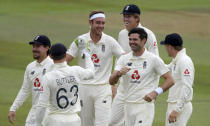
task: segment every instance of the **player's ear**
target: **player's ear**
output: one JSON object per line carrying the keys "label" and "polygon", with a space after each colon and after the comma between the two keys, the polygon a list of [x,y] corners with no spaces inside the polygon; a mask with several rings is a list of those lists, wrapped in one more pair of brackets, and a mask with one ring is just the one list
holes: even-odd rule
{"label": "player's ear", "polygon": [[93,23],[93,20],[88,20],[89,22],[90,27]]}
{"label": "player's ear", "polygon": [[146,38],[142,38],[144,39],[142,40],[145,46],[147,39]]}

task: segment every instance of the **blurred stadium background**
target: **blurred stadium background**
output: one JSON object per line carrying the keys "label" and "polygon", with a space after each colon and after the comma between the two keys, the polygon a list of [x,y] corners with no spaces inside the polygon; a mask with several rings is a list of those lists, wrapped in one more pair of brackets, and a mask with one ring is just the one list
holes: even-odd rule
{"label": "blurred stadium background", "polygon": [[[0,126],[10,126],[7,117],[9,109],[22,85],[23,77],[26,65],[30,62],[33,61],[31,47],[28,43],[30,41],[38,34],[45,34],[51,39],[52,43],[60,42],[65,44],[68,47],[75,37],[81,34],[88,32],[89,28],[88,23],[88,16],[90,11],[96,9],[104,10],[106,14],[106,24],[104,32],[112,36],[117,39],[119,31],[124,28],[121,14],[120,13],[125,5],[129,3],[137,4],[141,9],[141,23],[153,31],[157,37],[158,43],[164,39],[165,35],[173,32],[177,32],[181,34],[184,41],[184,45],[187,49],[187,53],[191,56],[194,62],[196,73],[195,72],[193,109],[193,114],[187,126],[210,126],[210,78],[209,80],[210,72],[210,5],[210,0],[135,0],[56,0],[0,0],[0,81],[1,85],[0,92]],[[166,103],[167,93],[158,97],[156,104],[156,111],[153,126],[163,126],[165,121]],[[31,98],[30,97],[16,113],[16,117],[15,126],[23,126],[27,115],[31,105]],[[171,58],[168,58],[163,46],[159,46],[160,55],[166,63],[170,62]],[[75,60],[70,64],[76,64],[76,60]]]}

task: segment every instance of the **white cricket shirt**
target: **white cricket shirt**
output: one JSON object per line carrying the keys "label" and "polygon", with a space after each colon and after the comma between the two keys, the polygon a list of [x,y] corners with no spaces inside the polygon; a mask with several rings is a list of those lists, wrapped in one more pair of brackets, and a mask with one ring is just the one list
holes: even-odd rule
{"label": "white cricket shirt", "polygon": [[[123,50],[121,47],[115,39],[110,36],[103,33],[101,39],[95,44],[92,40],[90,36],[90,32],[79,36],[79,37],[84,39],[87,43],[88,47],[89,46],[91,58],[94,64],[95,70],[95,75],[93,79],[87,80],[82,81],[82,84],[108,84],[109,82],[109,78],[111,74],[112,67],[113,61],[113,56],[120,57],[121,54],[125,52]],[[68,54],[74,57],[78,57],[78,64],[82,67],[84,67],[84,59],[82,59],[80,50],[78,49],[77,42],[76,44],[74,40],[70,46],[67,52],[67,54]]]}
{"label": "white cricket shirt", "polygon": [[[143,28],[146,32],[148,35],[147,41],[144,47],[150,52],[151,52],[156,55],[159,56],[159,54],[157,42],[156,38],[153,32],[147,28],[142,26],[140,23],[138,27],[141,28]],[[129,33],[127,29],[124,29],[119,32],[118,41],[121,46],[125,52],[130,52],[131,50],[131,49],[129,45],[129,38],[128,33]]]}
{"label": "white cricket shirt", "polygon": [[192,100],[193,96],[193,87],[192,89],[194,78],[194,65],[191,59],[186,53],[186,49],[184,47],[182,50],[178,52],[176,56],[168,66],[172,75],[174,79],[175,83],[169,90],[169,93],[167,102],[177,102],[177,107],[178,111],[181,111],[182,108],[184,103]]}
{"label": "white cricket shirt", "polygon": [[51,70],[51,66],[53,63],[52,59],[49,56],[45,59],[40,63],[39,63],[36,61],[34,61],[27,66],[26,69],[24,76],[24,78],[22,86],[13,104],[10,109],[10,111],[16,111],[23,103],[27,98],[32,91],[32,107],[37,104],[41,89],[42,91],[43,89],[43,87],[41,82],[40,81],[42,78],[46,73],[47,72]]}
{"label": "white cricket shirt", "polygon": [[125,101],[127,102],[138,103],[142,103],[147,102],[143,99],[146,94],[147,94],[151,92],[156,88],[158,87],[158,78],[169,71],[160,57],[153,54],[154,53],[149,52],[145,49],[144,53],[140,56],[133,56],[133,53],[131,52],[125,55],[122,55],[119,59],[115,68],[115,70],[120,71],[120,69],[126,66],[127,67],[131,68],[131,70],[124,75],[122,77],[123,83],[121,83],[122,87],[124,91]]}
{"label": "white cricket shirt", "polygon": [[88,79],[93,78],[94,74],[94,69],[93,65],[87,69],[77,66],[71,66],[73,67],[68,66],[66,62],[62,62],[64,63],[57,63],[53,65],[53,70],[45,75],[43,78],[42,82],[44,87],[43,86],[43,90],[40,94],[40,96],[39,101],[37,106],[49,107],[49,114],[54,113],[75,113],[79,111],[80,111],[80,102],[78,93],[79,89],[79,84],[81,79]]}

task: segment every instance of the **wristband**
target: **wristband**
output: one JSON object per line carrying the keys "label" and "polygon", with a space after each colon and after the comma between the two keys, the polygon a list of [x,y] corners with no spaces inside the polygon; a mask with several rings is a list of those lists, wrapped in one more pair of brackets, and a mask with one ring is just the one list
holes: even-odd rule
{"label": "wristband", "polygon": [[160,87],[159,87],[155,89],[155,92],[159,93],[157,94],[159,95],[163,93],[163,89]]}

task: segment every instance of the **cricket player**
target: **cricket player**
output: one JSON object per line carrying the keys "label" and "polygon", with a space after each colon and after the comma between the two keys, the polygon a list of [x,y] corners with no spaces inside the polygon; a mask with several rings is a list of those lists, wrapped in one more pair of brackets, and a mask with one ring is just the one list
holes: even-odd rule
{"label": "cricket player", "polygon": [[36,121],[35,114],[35,105],[37,104],[40,93],[43,89],[43,86],[41,82],[40,81],[45,74],[51,69],[51,66],[53,63],[52,59],[48,56],[49,50],[49,49],[51,45],[50,41],[48,37],[44,35],[39,35],[35,37],[35,39],[31,42],[28,43],[33,46],[32,49],[34,61],[27,66],[25,71],[23,84],[13,104],[10,109],[10,111],[8,115],[9,122],[13,124],[15,119],[15,114],[16,110],[20,107],[30,94],[32,91],[32,108],[31,108],[26,120],[25,126],[35,126],[35,119]]}
{"label": "cricket player", "polygon": [[[131,29],[139,27],[139,28],[143,28],[146,32],[148,36],[146,44],[144,46],[147,50],[148,51],[158,56],[159,56],[159,54],[157,42],[156,38],[153,32],[147,28],[142,26],[140,23],[140,16],[141,12],[138,6],[133,4],[130,4],[125,6],[121,14],[123,14],[123,19],[125,27],[125,29],[124,29],[119,32],[118,41],[121,46],[126,52],[127,53],[131,51],[131,49],[129,45],[129,40],[128,33]],[[122,91],[123,93],[121,86],[122,80],[120,80],[120,83],[117,90],[117,93],[113,101],[112,105],[111,118],[110,122],[110,126],[123,126],[124,122],[124,97]],[[159,79],[158,77],[157,82],[158,84]]]}
{"label": "cricket player", "polygon": [[89,53],[84,48],[82,52],[85,56],[84,60],[85,66],[86,69],[83,68],[78,66],[73,66],[71,67],[67,65],[66,58],[66,54],[67,48],[62,44],[58,43],[53,45],[52,46],[50,50],[50,57],[53,59],[54,63],[52,70],[52,71],[47,73],[42,79],[43,86],[43,90],[40,94],[39,100],[36,109],[37,126],[41,126],[41,122],[43,121],[45,113],[47,108],[49,108],[49,111],[45,121],[43,123],[44,126],[81,126],[81,121],[79,115],[78,117],[78,113],[80,110],[80,103],[78,91],[80,90],[79,88],[79,84],[81,79],[89,79],[93,78],[94,74],[94,66]]}
{"label": "cricket player", "polygon": [[[147,40],[147,34],[144,29],[140,28],[133,28],[129,33],[129,44],[132,50],[133,51],[129,53],[121,56],[118,61],[114,71],[109,80],[110,84],[116,84],[121,76],[123,81],[122,86],[124,92],[125,117],[125,126],[152,126],[154,115],[154,101],[158,95],[162,93],[172,86],[174,82],[167,67],[165,65],[161,58],[157,56],[150,52],[148,52],[144,46]],[[164,80],[163,84],[159,88],[156,80],[161,76]]]}
{"label": "cricket player", "polygon": [[89,32],[80,36],[71,44],[69,49],[67,52],[67,62],[70,62],[74,57],[78,57],[78,63],[82,68],[84,63],[83,57],[79,55],[80,49],[78,47],[79,44],[86,43],[82,45],[85,45],[89,49],[94,66],[96,71],[93,79],[83,81],[79,92],[80,94],[82,108],[81,106],[81,118],[82,126],[108,126],[108,124],[110,117],[112,97],[112,92],[111,87],[109,84],[109,77],[111,73],[113,61],[113,56],[118,57],[125,52],[123,50],[120,46],[116,40],[110,36],[102,32],[104,30],[105,22],[105,15],[103,11],[92,11],[89,16],[89,20],[90,30]]}
{"label": "cricket player", "polygon": [[166,126],[186,126],[189,119],[192,113],[192,103],[191,103],[193,96],[193,87],[192,89],[194,78],[194,66],[192,61],[190,57],[186,54],[186,50],[183,46],[183,41],[180,35],[176,33],[173,33],[166,36],[164,41],[163,41],[159,44],[165,45],[165,48],[168,54],[168,56],[173,58],[172,62],[168,65],[168,67],[174,79],[175,83],[169,90],[168,101],[167,99],[168,105],[168,107],[166,115]]}

